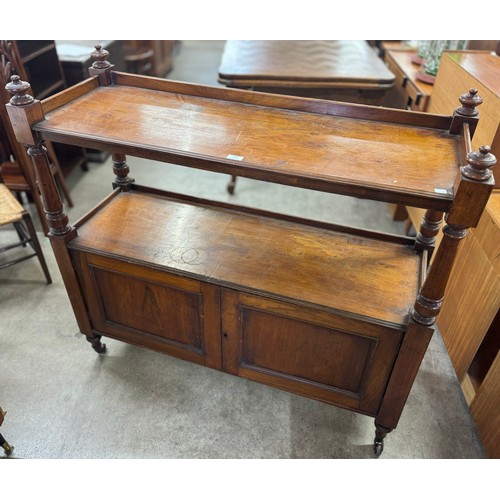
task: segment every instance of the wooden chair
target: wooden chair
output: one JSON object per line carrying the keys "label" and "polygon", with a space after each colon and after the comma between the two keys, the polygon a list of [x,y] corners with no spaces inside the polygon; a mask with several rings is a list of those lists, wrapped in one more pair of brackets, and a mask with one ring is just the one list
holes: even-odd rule
{"label": "wooden chair", "polygon": [[153,60],[154,52],[152,48],[148,46],[148,44],[142,41],[131,40],[133,41],[122,41],[122,48],[126,65],[126,71],[130,73],[153,76]]}
{"label": "wooden chair", "polygon": [[[39,190],[31,161],[24,147],[16,141],[13,131],[4,106],[9,100],[9,95],[2,89],[2,95],[0,101],[0,180],[12,191],[18,193],[25,192],[29,199],[33,201],[36,206],[43,232],[48,234],[48,227]],[[1,40],[0,45],[0,73],[5,85],[9,81],[12,74],[26,74],[14,44],[8,41]],[[48,141],[46,145],[52,174],[59,190],[69,207],[73,207],[73,203],[52,144]]]}
{"label": "wooden chair", "polygon": [[[14,449],[14,447],[9,444],[2,435],[0,432],[0,446],[4,451],[7,457],[9,457],[12,453]],[[6,414],[0,406],[0,427],[3,423],[5,414]]]}
{"label": "wooden chair", "polygon": [[0,263],[0,270],[36,256],[39,260],[48,285],[52,282],[48,268],[29,212],[23,208],[10,191],[4,184],[0,184],[0,226],[9,224],[13,224],[19,237],[19,242],[8,244],[0,248],[0,253],[22,246],[25,247],[29,244],[35,252],[29,253],[6,262]]}

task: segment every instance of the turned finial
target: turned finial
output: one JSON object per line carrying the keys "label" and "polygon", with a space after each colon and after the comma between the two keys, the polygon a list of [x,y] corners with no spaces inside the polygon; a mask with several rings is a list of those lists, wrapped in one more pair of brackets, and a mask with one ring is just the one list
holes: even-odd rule
{"label": "turned finial", "polygon": [[457,113],[463,116],[473,117],[479,115],[476,107],[483,103],[483,99],[477,94],[479,90],[471,88],[467,94],[463,94],[458,98],[462,106],[456,109],[456,113]]}
{"label": "turned finial", "polygon": [[491,147],[482,145],[484,146],[480,146],[479,151],[470,152],[467,156],[467,165],[462,170],[463,175],[467,178],[479,181],[487,181],[492,175],[491,169],[496,163],[496,157],[491,152]]}
{"label": "turned finial", "polygon": [[21,106],[25,105],[30,104],[34,101],[33,97],[27,93],[31,87],[29,83],[22,81],[18,75],[12,75],[10,81],[4,88],[13,96],[10,100],[10,104],[17,106]]}
{"label": "turned finial", "polygon": [[105,59],[108,57],[109,53],[107,50],[103,49],[101,45],[95,45],[95,51],[90,54],[94,60],[93,65],[92,63],[92,68],[100,70],[103,70],[111,67],[111,64]]}

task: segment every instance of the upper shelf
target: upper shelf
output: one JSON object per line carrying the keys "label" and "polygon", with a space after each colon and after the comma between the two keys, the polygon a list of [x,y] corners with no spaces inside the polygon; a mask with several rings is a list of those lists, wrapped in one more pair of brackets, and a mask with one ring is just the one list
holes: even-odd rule
{"label": "upper shelf", "polygon": [[447,210],[453,198],[453,186],[463,161],[459,136],[449,134],[450,117],[364,106],[203,86],[152,78],[113,73],[113,85],[99,88],[98,80],[94,78],[42,102],[46,119],[33,127],[46,139],[150,158],[215,171],[313,189],[443,210]]}

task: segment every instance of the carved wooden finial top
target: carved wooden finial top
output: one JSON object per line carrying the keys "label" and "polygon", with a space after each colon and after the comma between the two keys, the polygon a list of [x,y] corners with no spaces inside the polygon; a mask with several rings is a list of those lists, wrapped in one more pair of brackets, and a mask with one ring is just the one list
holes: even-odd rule
{"label": "carved wooden finial top", "polygon": [[8,92],[13,96],[10,100],[10,104],[17,106],[21,106],[29,104],[35,101],[33,97],[27,93],[31,87],[29,83],[22,81],[18,75],[12,75],[10,81],[5,87]]}
{"label": "carved wooden finial top", "polygon": [[467,156],[467,164],[463,169],[463,175],[469,179],[481,181],[485,181],[491,178],[492,173],[490,169],[496,164],[496,157],[491,152],[491,148],[488,146],[480,146],[479,151],[470,152]]}
{"label": "carved wooden finial top", "polygon": [[456,113],[461,115],[470,117],[479,115],[476,107],[483,103],[483,99],[478,94],[478,90],[472,87],[467,94],[463,94],[458,98],[462,106],[456,109]]}
{"label": "carved wooden finial top", "polygon": [[112,65],[105,59],[108,57],[109,53],[107,50],[103,49],[101,45],[95,45],[95,51],[90,54],[94,60],[93,65],[92,63],[92,68],[102,70],[109,68]]}

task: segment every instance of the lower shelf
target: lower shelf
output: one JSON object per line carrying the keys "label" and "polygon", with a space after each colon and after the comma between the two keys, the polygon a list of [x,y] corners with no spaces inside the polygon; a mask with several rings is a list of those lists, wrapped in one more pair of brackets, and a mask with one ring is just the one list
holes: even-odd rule
{"label": "lower shelf", "polygon": [[419,285],[421,260],[408,246],[409,239],[377,235],[360,230],[347,233],[347,228],[289,218],[260,212],[163,194],[131,191],[127,193],[117,192],[77,224],[78,235],[69,245],[94,333],[157,350],[187,360],[298,394],[375,416],[380,405],[406,329],[407,311]]}

